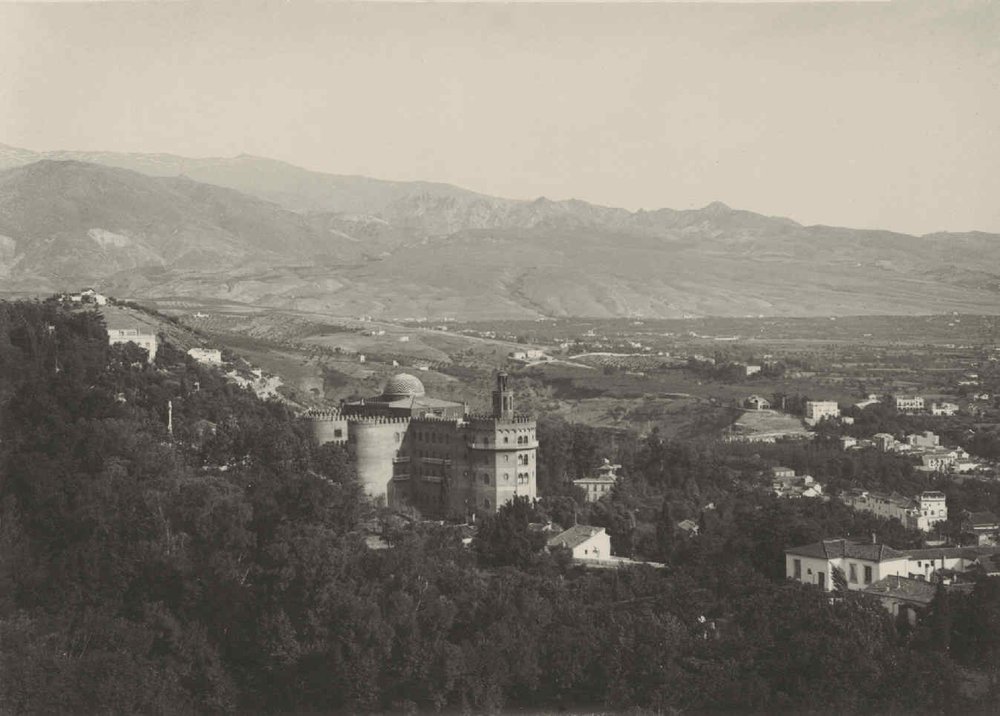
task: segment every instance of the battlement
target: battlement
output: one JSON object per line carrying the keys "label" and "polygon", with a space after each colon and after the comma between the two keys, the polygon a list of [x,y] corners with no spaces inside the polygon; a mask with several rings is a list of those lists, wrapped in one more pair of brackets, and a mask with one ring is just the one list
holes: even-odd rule
{"label": "battlement", "polygon": [[461,419],[430,415],[424,415],[420,416],[415,416],[408,419],[414,423],[422,423],[445,424],[457,425],[461,423]]}
{"label": "battlement", "polygon": [[304,419],[318,421],[323,421],[344,420],[345,418],[338,409],[329,409],[325,410],[310,410],[303,413],[298,417]]}
{"label": "battlement", "polygon": [[412,418],[408,417],[394,417],[372,416],[365,416],[349,415],[345,418],[352,424],[365,425],[400,424],[409,424]]}

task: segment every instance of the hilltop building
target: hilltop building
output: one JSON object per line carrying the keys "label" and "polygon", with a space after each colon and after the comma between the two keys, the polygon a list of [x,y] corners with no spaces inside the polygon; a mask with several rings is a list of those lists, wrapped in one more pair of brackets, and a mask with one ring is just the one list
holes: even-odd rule
{"label": "hilltop building", "polygon": [[316,442],[351,442],[355,446],[358,476],[367,494],[399,509],[414,509],[427,518],[474,519],[475,515],[492,513],[516,496],[536,497],[536,422],[532,419],[515,413],[513,396],[506,373],[500,372],[493,395],[493,412],[488,415],[469,415],[465,404],[426,396],[422,381],[408,373],[392,376],[379,396],[341,404],[340,410],[309,413],[305,417],[310,423]]}
{"label": "hilltop building", "polygon": [[598,469],[596,475],[573,480],[574,485],[584,490],[587,502],[595,502],[609,494],[612,488],[617,482],[619,477],[616,472],[621,466],[617,464],[611,464],[606,457]]}
{"label": "hilltop building", "polygon": [[953,416],[957,414],[959,410],[959,406],[957,404],[949,402],[932,402],[930,408],[931,415],[936,416]]}
{"label": "hilltop building", "polygon": [[109,345],[133,343],[139,347],[145,349],[148,354],[148,362],[152,362],[155,358],[158,344],[156,335],[151,333],[140,333],[138,329],[132,328],[127,329],[117,328],[107,328]]}

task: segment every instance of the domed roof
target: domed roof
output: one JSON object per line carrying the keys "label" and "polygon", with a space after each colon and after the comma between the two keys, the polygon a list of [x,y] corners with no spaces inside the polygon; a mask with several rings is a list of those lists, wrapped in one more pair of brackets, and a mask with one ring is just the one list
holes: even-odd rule
{"label": "domed roof", "polygon": [[409,374],[402,373],[396,375],[389,379],[384,388],[383,395],[388,398],[398,399],[408,397],[419,397],[425,395],[425,390],[423,385],[419,379]]}

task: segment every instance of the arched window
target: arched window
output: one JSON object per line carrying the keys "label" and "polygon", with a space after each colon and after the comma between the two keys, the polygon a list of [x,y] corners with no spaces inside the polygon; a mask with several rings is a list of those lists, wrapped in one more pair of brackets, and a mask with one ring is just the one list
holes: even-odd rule
{"label": "arched window", "polygon": [[484,499],[484,506],[487,510],[491,508],[491,504],[489,498],[485,498],[487,499]]}
{"label": "arched window", "polygon": [[483,481],[484,484],[489,485],[490,483],[490,479],[488,474],[487,473],[483,473],[482,477]]}

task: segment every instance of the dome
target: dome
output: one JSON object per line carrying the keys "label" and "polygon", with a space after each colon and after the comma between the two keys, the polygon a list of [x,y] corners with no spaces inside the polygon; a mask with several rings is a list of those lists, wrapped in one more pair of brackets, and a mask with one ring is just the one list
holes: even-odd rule
{"label": "dome", "polygon": [[383,395],[388,398],[398,399],[408,397],[417,397],[425,395],[425,390],[423,385],[419,379],[409,374],[402,373],[396,375],[389,379],[384,388]]}

